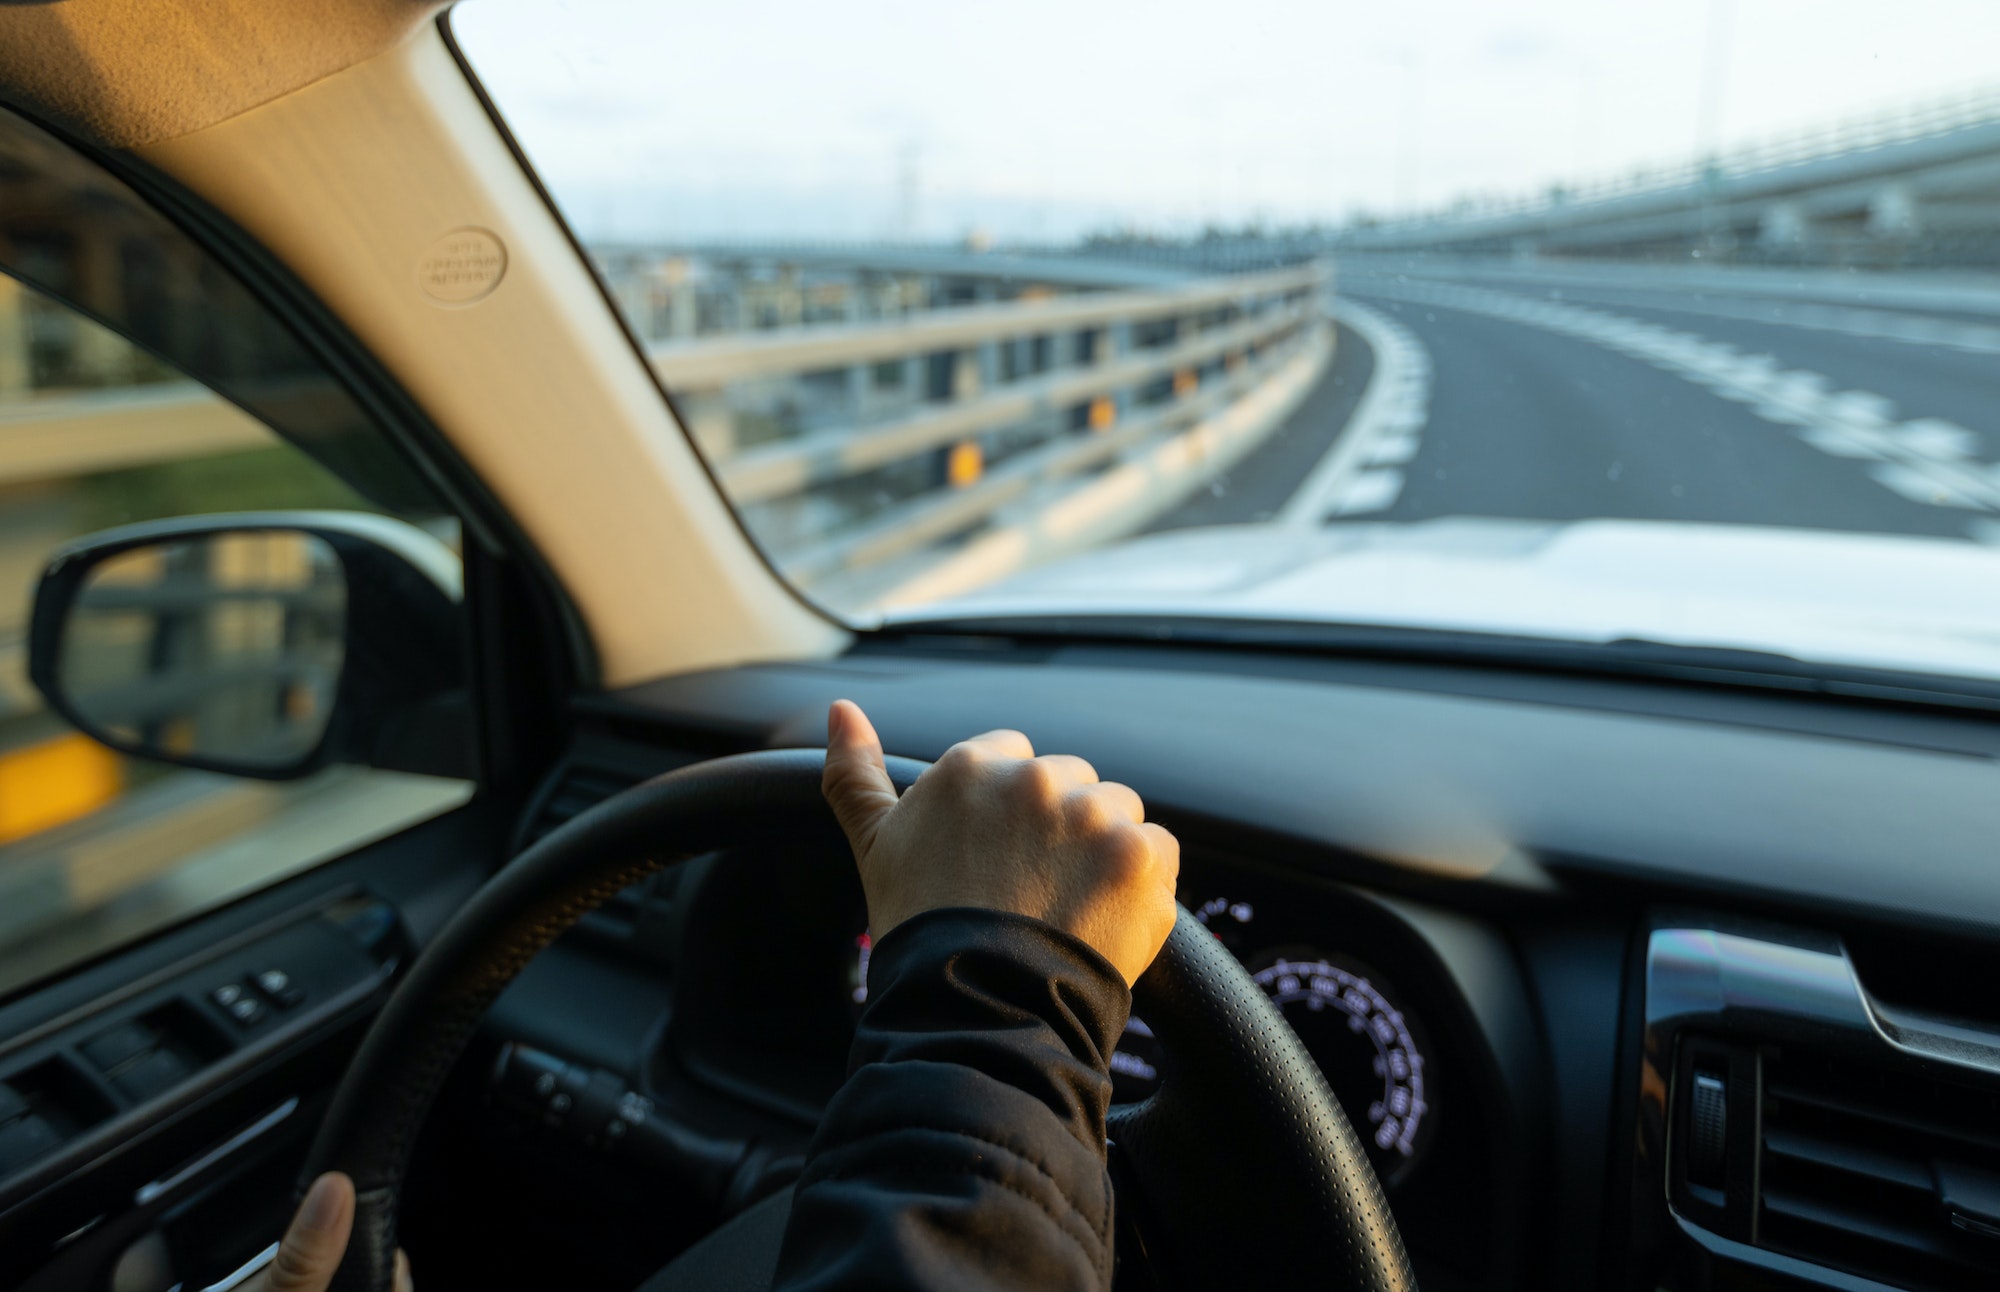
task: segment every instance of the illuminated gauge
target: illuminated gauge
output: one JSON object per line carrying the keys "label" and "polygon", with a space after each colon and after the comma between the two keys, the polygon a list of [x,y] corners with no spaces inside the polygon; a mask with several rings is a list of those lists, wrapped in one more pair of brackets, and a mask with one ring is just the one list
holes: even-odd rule
{"label": "illuminated gauge", "polygon": [[[1131,1017],[1110,1059],[1114,1103],[1139,1102],[1153,1094],[1159,1085],[1159,1061],[1161,1048],[1150,1027],[1141,1018]],[[1231,951],[1240,955],[1239,942],[1243,926],[1248,926],[1255,917],[1250,903],[1219,897],[1202,902],[1191,909],[1197,920],[1216,934]]]}
{"label": "illuminated gauge", "polygon": [[1110,1069],[1113,1088],[1113,1101],[1119,1103],[1139,1102],[1154,1093],[1159,1083],[1160,1046],[1150,1027],[1140,1017],[1132,1016],[1110,1059]]}
{"label": "illuminated gauge", "polygon": [[872,952],[872,937],[865,929],[853,938],[854,954],[850,960],[846,986],[847,994],[854,1016],[858,1019],[868,995],[867,979]]}
{"label": "illuminated gauge", "polygon": [[1396,1004],[1379,977],[1355,963],[1310,953],[1281,954],[1252,975],[1281,1009],[1319,1065],[1385,1183],[1393,1183],[1418,1161],[1435,1126],[1435,1112],[1427,1098],[1425,1043],[1414,1020]]}

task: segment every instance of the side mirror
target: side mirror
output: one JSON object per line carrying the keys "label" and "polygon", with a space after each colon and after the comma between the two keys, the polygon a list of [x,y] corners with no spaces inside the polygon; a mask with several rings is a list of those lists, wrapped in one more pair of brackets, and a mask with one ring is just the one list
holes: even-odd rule
{"label": "side mirror", "polygon": [[86,537],[56,552],[37,587],[30,636],[29,675],[51,707],[88,735],[120,752],[174,764],[268,779],[297,778],[332,762],[354,762],[448,775],[466,775],[467,753],[460,559],[436,538],[399,520],[362,513],[288,512],[195,516],[123,527]]}

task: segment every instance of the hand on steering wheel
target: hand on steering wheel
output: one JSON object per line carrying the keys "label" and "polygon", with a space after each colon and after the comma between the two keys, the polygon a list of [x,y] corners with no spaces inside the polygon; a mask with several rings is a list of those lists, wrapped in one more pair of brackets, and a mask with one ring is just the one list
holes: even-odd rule
{"label": "hand on steering wheel", "polygon": [[[1131,791],[1100,783],[1082,760],[1035,758],[1025,739],[1008,732],[956,747],[935,767],[883,755],[866,720],[845,705],[832,721],[834,750],[769,750],[698,762],[623,792],[550,833],[501,870],[434,935],[376,1018],[334,1098],[310,1156],[310,1171],[342,1170],[358,1190],[340,1195],[352,1238],[333,1286],[358,1292],[389,1292],[397,1285],[396,1214],[411,1149],[434,1096],[489,1004],[537,952],[581,916],[648,873],[701,853],[782,849],[836,866],[859,854],[871,918],[879,932],[925,909],[970,903],[1031,914],[1084,938],[1132,981],[1134,1002],[1170,1059],[1158,1090],[1141,1104],[1113,1106],[1107,1123],[1121,1208],[1185,1286],[1279,1286],[1304,1280],[1353,1292],[1409,1292],[1415,1285],[1378,1181],[1342,1110],[1304,1047],[1248,972],[1171,896],[1178,855],[1165,832],[1146,826]],[[922,822],[955,803],[977,819],[923,845],[987,844],[1002,802],[1029,806],[1030,824],[1006,833],[999,866],[982,845],[977,865],[910,867]],[[1082,876],[1062,885],[1033,878],[1052,849]],[[837,822],[824,792],[830,781],[842,812]]]}
{"label": "hand on steering wheel", "polygon": [[954,745],[900,797],[887,769],[880,740],[865,714],[845,699],[830,708],[823,791],[855,853],[874,938],[928,909],[968,907],[1016,913],[1039,920],[1080,938],[1112,963],[1131,986],[1152,962],[1174,926],[1179,843],[1164,827],[1146,821],[1140,796],[1124,784],[1101,781],[1091,763],[1071,755],[1037,755],[1025,734],[998,729]]}
{"label": "hand on steering wheel", "polygon": [[[328,1292],[349,1243],[355,1215],[355,1188],[349,1177],[339,1171],[321,1174],[307,1191],[270,1264],[249,1287],[249,1292]],[[408,1258],[400,1248],[395,1253],[394,1292],[415,1292]]]}

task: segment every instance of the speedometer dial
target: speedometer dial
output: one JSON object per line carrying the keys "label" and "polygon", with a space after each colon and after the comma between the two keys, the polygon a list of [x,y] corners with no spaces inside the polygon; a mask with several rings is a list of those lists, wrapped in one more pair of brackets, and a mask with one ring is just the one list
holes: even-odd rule
{"label": "speedometer dial", "polygon": [[1356,963],[1305,951],[1280,954],[1252,975],[1280,1008],[1318,1062],[1385,1182],[1390,1184],[1415,1164],[1427,1143],[1436,1118],[1426,1095],[1425,1048],[1413,1020],[1397,1005],[1378,977]]}

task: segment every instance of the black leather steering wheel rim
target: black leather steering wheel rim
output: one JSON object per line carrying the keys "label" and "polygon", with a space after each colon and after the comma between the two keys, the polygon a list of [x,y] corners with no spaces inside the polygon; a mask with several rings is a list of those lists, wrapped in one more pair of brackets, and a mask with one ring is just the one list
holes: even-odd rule
{"label": "black leather steering wheel rim", "polygon": [[[1109,1133],[1121,1171],[1121,1204],[1135,1207],[1158,1269],[1188,1287],[1214,1286],[1224,1277],[1257,1286],[1280,1277],[1357,1292],[1403,1292],[1416,1286],[1378,1181],[1322,1075],[1278,1011],[1230,954],[1183,907],[1163,952],[1135,989],[1135,1003],[1172,1057],[1159,1092],[1140,1105],[1114,1108]],[[333,1285],[337,1292],[391,1292],[399,1194],[418,1129],[445,1077],[493,999],[543,947],[592,909],[646,874],[699,854],[747,845],[810,848],[845,857],[848,848],[820,794],[823,751],[780,749],[697,763],[625,791],[570,821],[519,855],[463,905],[419,956],[371,1026],[342,1080],[308,1158],[305,1180],[333,1168],[354,1179],[358,1197],[353,1237]],[[891,757],[888,771],[900,790],[913,783],[926,764]]]}

